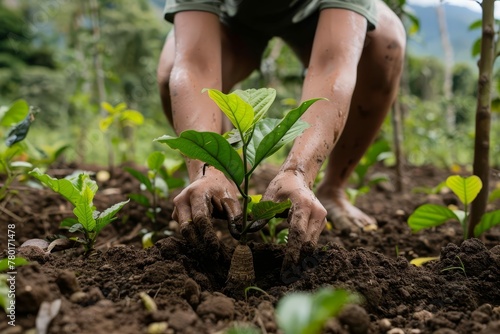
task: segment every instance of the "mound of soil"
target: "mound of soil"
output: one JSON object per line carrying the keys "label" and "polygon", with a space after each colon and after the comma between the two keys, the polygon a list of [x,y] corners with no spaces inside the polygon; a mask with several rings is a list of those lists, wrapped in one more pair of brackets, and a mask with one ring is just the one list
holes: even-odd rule
{"label": "mound of soil", "polygon": [[[363,304],[346,307],[338,318],[329,320],[323,333],[434,333],[438,334],[467,333],[500,334],[500,228],[494,228],[478,239],[463,240],[459,223],[448,223],[437,228],[412,234],[406,223],[407,217],[422,203],[458,204],[451,193],[428,194],[411,192],[417,187],[434,187],[448,176],[448,172],[429,167],[407,168],[404,183],[406,191],[400,194],[394,190],[391,182],[379,185],[358,199],[357,206],[378,220],[379,229],[367,232],[327,229],[321,235],[319,246],[303,258],[297,266],[281,274],[285,245],[264,243],[258,236],[250,243],[254,257],[256,286],[265,292],[253,288],[246,296],[225,289],[229,265],[226,254],[215,254],[187,244],[179,234],[177,224],[171,220],[172,204],[170,200],[163,200],[157,221],[152,223],[145,208],[134,202],[127,204],[119,214],[119,219],[104,229],[98,239],[96,251],[86,256],[81,248],[47,252],[36,246],[19,247],[27,240],[38,238],[50,241],[67,232],[58,229],[59,222],[72,214],[72,208],[64,199],[48,190],[17,185],[13,194],[0,205],[1,245],[7,245],[6,224],[15,224],[15,242],[18,255],[29,259],[30,264],[17,268],[15,327],[8,325],[9,317],[1,312],[0,332],[5,333],[45,333],[224,333],[235,325],[254,327],[257,333],[282,333],[277,326],[275,315],[276,303],[286,294],[297,291],[314,291],[325,286],[348,289],[363,296]],[[94,202],[99,211],[126,199],[128,194],[140,191],[138,182],[120,168],[115,168],[110,179],[99,183],[99,192]],[[215,221],[214,226],[225,250],[230,254],[236,246],[223,221]],[[48,170],[49,174],[60,177],[79,169],[98,171],[98,166],[70,166]],[[261,193],[273,172],[262,170],[253,186]],[[437,255],[439,259],[418,267],[410,264],[411,259]],[[144,249],[141,240],[144,234],[155,230],[154,245]],[[393,170],[379,166],[374,172],[383,173],[394,179]],[[498,175],[492,175],[492,187],[500,181]]]}

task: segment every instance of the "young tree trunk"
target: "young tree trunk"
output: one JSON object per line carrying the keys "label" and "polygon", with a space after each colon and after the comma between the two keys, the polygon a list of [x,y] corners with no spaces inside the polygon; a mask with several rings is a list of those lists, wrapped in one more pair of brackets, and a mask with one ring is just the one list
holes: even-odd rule
{"label": "young tree trunk", "polygon": [[491,82],[493,66],[495,58],[495,38],[494,21],[494,0],[483,0],[482,5],[482,31],[481,50],[479,64],[478,95],[475,125],[475,139],[474,154],[473,173],[482,179],[483,186],[477,197],[471,204],[471,212],[468,230],[468,237],[474,237],[473,231],[475,227],[479,222],[486,209],[489,186],[489,157],[490,135],[491,111]]}

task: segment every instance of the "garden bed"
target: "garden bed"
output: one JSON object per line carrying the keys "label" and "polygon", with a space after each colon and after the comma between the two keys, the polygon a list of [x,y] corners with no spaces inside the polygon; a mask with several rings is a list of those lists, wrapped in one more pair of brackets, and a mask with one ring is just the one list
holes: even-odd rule
{"label": "garden bed", "polygon": [[[36,326],[37,317],[42,320],[48,313],[39,311],[42,302],[62,301],[60,307],[48,328],[48,333],[60,334],[65,333],[222,333],[236,324],[252,325],[259,333],[279,333],[274,313],[276,304],[285,294],[297,291],[314,291],[326,285],[356,291],[364,297],[364,303],[357,307],[347,307],[337,320],[328,321],[324,333],[500,333],[500,228],[494,228],[483,235],[482,239],[473,239],[463,242],[459,223],[448,223],[432,230],[412,234],[406,223],[408,217],[418,205],[425,203],[458,204],[451,193],[428,194],[411,192],[416,187],[434,187],[448,176],[448,172],[429,167],[406,168],[404,183],[406,191],[401,194],[396,192],[390,183],[382,184],[358,199],[357,205],[378,220],[378,230],[358,233],[327,228],[322,234],[318,248],[285,276],[280,275],[284,246],[264,243],[258,237],[250,244],[253,250],[256,275],[255,285],[264,291],[251,290],[247,296],[229,294],[225,289],[228,264],[225,257],[207,253],[185,243],[178,233],[178,225],[171,220],[172,201],[162,201],[160,219],[153,225],[146,216],[144,208],[131,201],[118,213],[119,219],[106,228],[97,239],[97,251],[84,257],[82,248],[47,253],[36,247],[18,247],[26,240],[36,238],[48,238],[67,233],[58,229],[59,222],[72,214],[72,208],[63,198],[49,190],[17,186],[17,194],[2,204],[0,219],[2,227],[1,244],[6,245],[5,225],[15,223],[17,254],[29,258],[30,264],[18,268],[16,278],[16,327],[8,326],[6,315],[1,313],[0,333],[22,333]],[[99,182],[99,191],[93,203],[101,210],[126,199],[128,194],[139,191],[139,183],[120,168],[115,168],[109,181]],[[230,253],[235,244],[228,232],[224,222],[216,221],[214,225],[220,238]],[[66,166],[49,170],[47,174],[62,177],[77,168],[98,171],[94,166]],[[159,232],[154,245],[146,249],[142,249],[141,236],[145,230]],[[440,256],[440,260],[418,267],[408,263],[415,257]],[[254,185],[258,190],[269,181],[268,173],[260,172]],[[156,307],[145,306],[143,292],[153,299]],[[394,178],[392,170],[378,166],[377,171]],[[494,174],[491,183],[492,188],[500,181],[499,174]]]}

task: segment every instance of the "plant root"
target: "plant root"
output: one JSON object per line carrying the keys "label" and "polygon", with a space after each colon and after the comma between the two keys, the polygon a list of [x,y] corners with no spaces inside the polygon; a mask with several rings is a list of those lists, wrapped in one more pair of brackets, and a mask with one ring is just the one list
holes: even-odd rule
{"label": "plant root", "polygon": [[255,280],[255,275],[253,259],[252,251],[248,245],[239,243],[236,247],[231,260],[231,263],[228,275],[228,285],[235,286],[239,286],[246,287],[252,284]]}

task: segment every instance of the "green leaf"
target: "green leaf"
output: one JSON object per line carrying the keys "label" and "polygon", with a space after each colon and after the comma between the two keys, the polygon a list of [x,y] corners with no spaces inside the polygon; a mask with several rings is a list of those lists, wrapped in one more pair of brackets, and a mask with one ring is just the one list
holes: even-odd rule
{"label": "green leaf", "polygon": [[276,237],[276,243],[279,244],[286,244],[288,241],[289,229],[287,228],[285,228],[278,233]]}
{"label": "green leaf", "polygon": [[30,109],[28,103],[24,100],[20,99],[11,104],[7,110],[0,114],[0,126],[8,127],[12,125],[20,122],[25,119],[28,115]]}
{"label": "green leaf", "polygon": [[474,43],[472,48],[471,51],[471,55],[474,57],[479,56],[481,51],[481,38],[478,38]]}
{"label": "green leaf", "polygon": [[478,176],[474,175],[470,176],[466,178],[458,175],[454,175],[447,178],[446,182],[446,186],[452,190],[459,198],[461,202],[465,205],[469,205],[476,197],[480,191],[482,187],[482,181]]}
{"label": "green leaf", "polygon": [[60,194],[76,207],[82,196],[79,191],[72,182],[68,179],[61,179],[59,180],[42,173],[38,168],[36,168],[28,173],[40,181],[54,191]]}
{"label": "green leaf", "polygon": [[490,203],[498,199],[500,199],[500,188],[498,188],[494,190],[489,194],[488,201]]}
{"label": "green leaf", "polygon": [[451,210],[449,208],[438,205],[432,204],[424,204],[416,209],[410,216],[408,220],[408,224],[413,232],[417,232],[423,229],[428,228],[435,227],[443,224],[453,219],[459,221],[459,217]]}
{"label": "green leaf", "polygon": [[78,224],[78,220],[76,218],[72,217],[66,217],[68,218],[64,218],[59,225],[59,228],[62,229],[69,229],[76,224]]}
{"label": "green leaf", "polygon": [[276,90],[272,88],[262,88],[257,90],[255,89],[239,90],[235,90],[233,93],[239,96],[252,107],[255,113],[253,121],[253,124],[257,123],[261,119],[263,118],[274,101],[276,97]]}
{"label": "green leaf", "polygon": [[151,205],[149,200],[145,195],[141,194],[129,194],[128,197],[132,200],[143,206],[148,207],[152,206]]}
{"label": "green leaf", "polygon": [[489,212],[484,214],[481,218],[480,223],[475,226],[474,231],[474,237],[478,237],[483,233],[491,228],[495,226],[500,225],[500,210],[496,210],[496,211]]}
{"label": "green leaf", "polygon": [[102,102],[101,105],[102,108],[107,111],[110,115],[113,115],[118,112],[115,109],[110,103],[106,102]]}
{"label": "green leaf", "polygon": [[150,179],[148,177],[137,170],[134,169],[130,167],[124,167],[124,169],[136,179],[143,184],[149,192],[153,192],[153,186]]}
{"label": "green leaf", "polygon": [[[255,155],[257,148],[262,141],[264,137],[268,135],[271,131],[277,127],[281,120],[277,119],[265,118],[267,119],[263,119],[256,124],[252,138],[248,146],[247,151],[247,161],[251,166],[255,166]],[[275,145],[268,155],[269,156],[276,152],[282,147],[292,141],[297,137],[306,129],[309,127],[309,124],[303,121],[298,120],[287,132],[283,138],[279,141]]]}
{"label": "green leaf", "polygon": [[481,29],[482,27],[482,21],[483,20],[479,19],[473,22],[469,25],[468,29],[471,30]]}
{"label": "green leaf", "polygon": [[96,222],[93,216],[95,208],[93,205],[93,201],[94,193],[86,186],[82,191],[81,196],[75,207],[73,211],[78,218],[78,222],[82,225],[85,230],[91,232],[95,231],[96,226]]}
{"label": "green leaf", "polygon": [[217,90],[213,89],[207,89],[208,93],[210,97],[219,107],[229,119],[235,127],[243,133],[244,133],[250,128],[253,123],[254,117],[254,111],[251,105],[242,99],[238,94],[232,93],[227,95]]}
{"label": "green leaf", "polygon": [[116,213],[122,209],[124,205],[125,205],[130,201],[128,200],[115,204],[101,213],[99,215],[96,220],[96,233],[98,233],[106,226],[115,219],[115,217]]}
{"label": "green leaf", "polygon": [[13,259],[9,260],[8,258],[4,258],[0,260],[0,272],[12,270],[10,269],[10,265],[17,267],[28,264],[30,262],[24,258],[20,257],[16,257]]}
{"label": "green leaf", "polygon": [[114,121],[114,117],[113,116],[109,116],[99,120],[99,128],[102,132],[106,132],[109,128],[113,122]]}
{"label": "green leaf", "polygon": [[18,142],[22,141],[27,135],[30,128],[31,124],[34,119],[33,114],[28,114],[23,120],[11,127],[11,128],[7,134],[5,141],[6,146],[9,147]]}
{"label": "green leaf", "polygon": [[165,155],[163,152],[155,151],[148,156],[147,160],[147,164],[149,169],[155,171],[159,170],[162,167],[165,160]]}
{"label": "green leaf", "polygon": [[[283,119],[270,133],[266,135],[258,145],[255,155],[255,159],[252,170],[261,163],[266,158],[275,152],[277,147],[283,146],[283,139],[287,133],[312,104],[322,99],[318,98],[316,99],[312,99],[304,102],[297,108],[290,111]],[[297,136],[301,133],[297,133],[295,135]]]}
{"label": "green leaf", "polygon": [[144,116],[139,112],[135,110],[127,110],[122,112],[120,116],[120,120],[125,122],[128,124],[139,125],[143,124],[144,120]]}
{"label": "green leaf", "polygon": [[273,217],[291,207],[291,202],[289,199],[286,201],[277,203],[272,201],[262,201],[253,204],[252,208],[253,220],[265,220],[273,218]]}
{"label": "green leaf", "polygon": [[188,130],[181,133],[180,137],[163,136],[154,140],[167,144],[172,148],[178,150],[183,154],[192,159],[198,159],[212,166],[221,171],[238,185],[241,184],[244,178],[244,172],[243,163],[240,156],[222,136],[216,133],[210,132],[199,132],[192,130]]}
{"label": "green leaf", "polygon": [[287,334],[319,334],[327,320],[332,317],[336,316],[339,312],[348,302],[355,301],[354,295],[344,290],[335,290],[328,288],[324,288],[314,294],[310,294],[302,292],[288,294],[279,301],[276,309],[277,319],[280,329]]}

